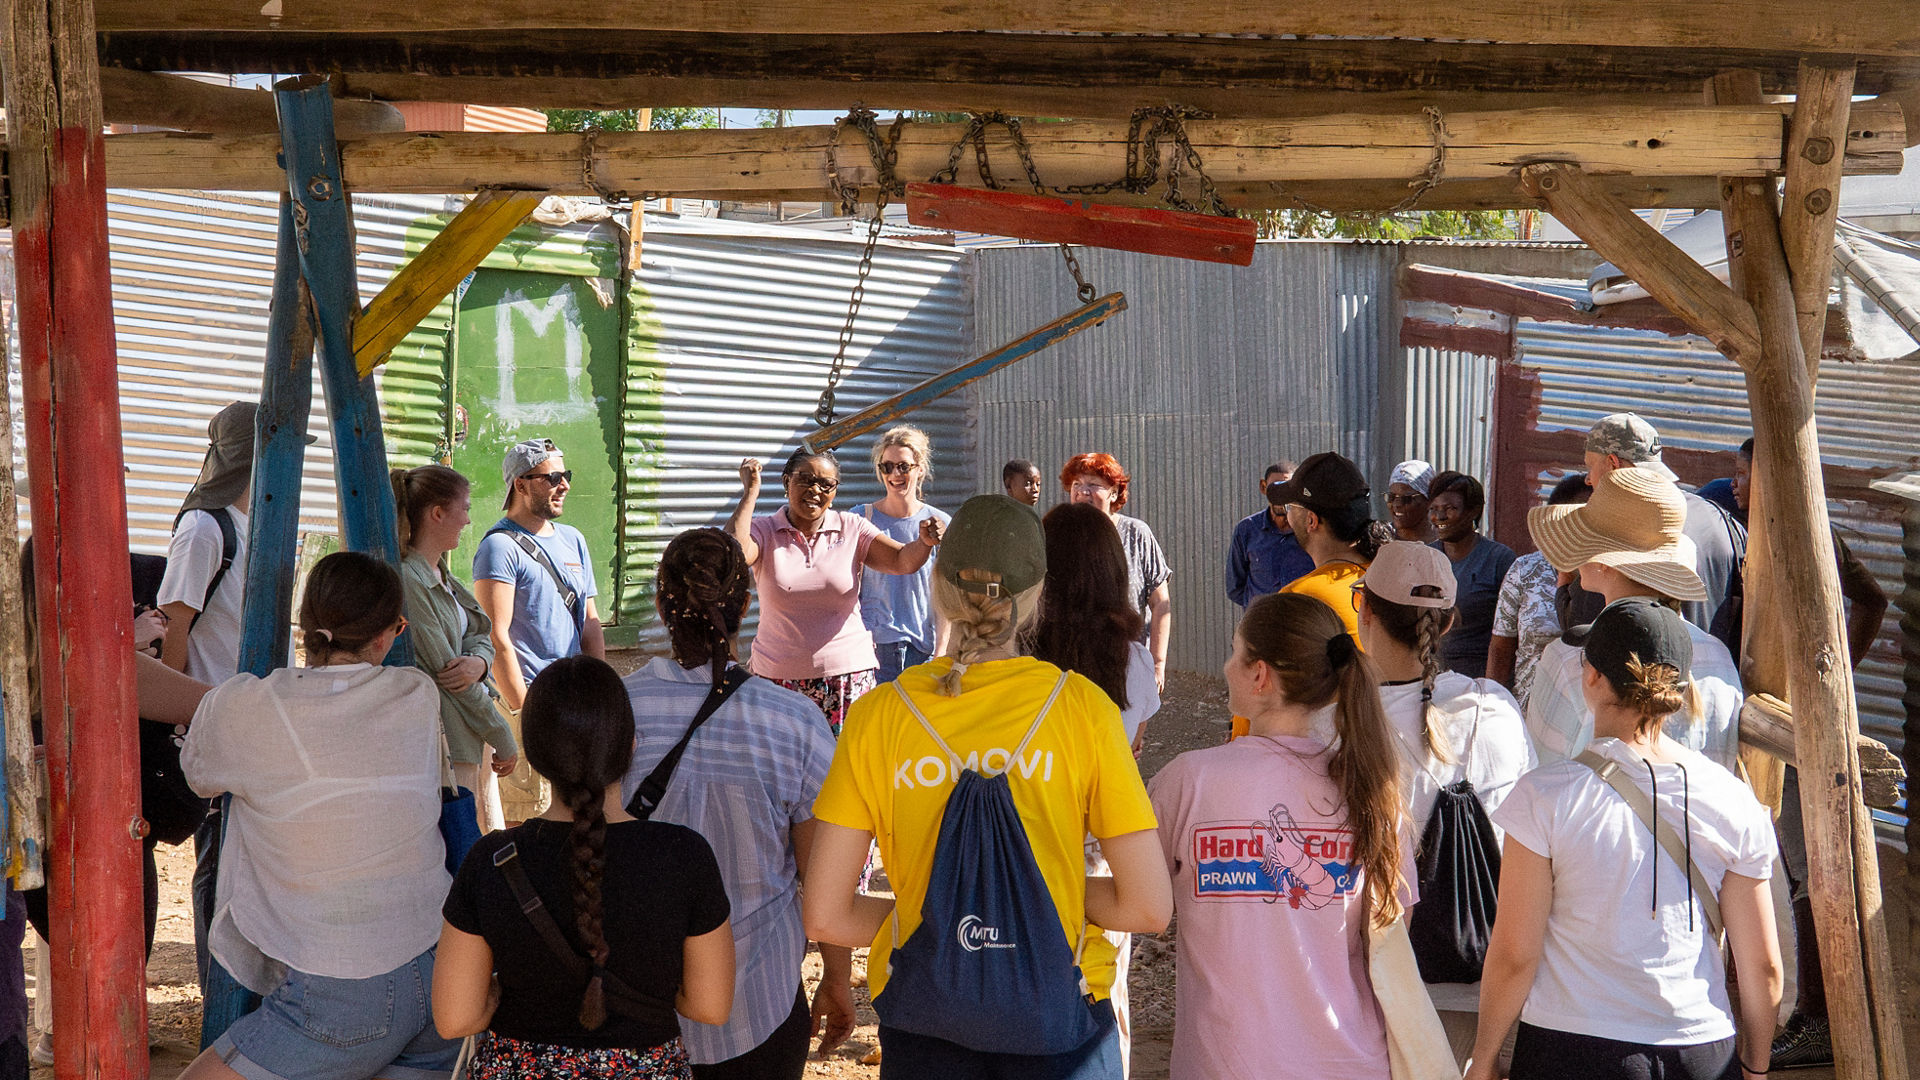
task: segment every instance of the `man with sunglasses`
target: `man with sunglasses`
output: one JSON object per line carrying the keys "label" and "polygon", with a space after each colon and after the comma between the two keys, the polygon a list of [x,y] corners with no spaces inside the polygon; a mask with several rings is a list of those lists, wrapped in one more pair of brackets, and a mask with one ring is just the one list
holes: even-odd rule
{"label": "man with sunglasses", "polygon": [[506,452],[501,470],[507,489],[504,515],[479,542],[473,563],[474,597],[492,622],[494,680],[504,705],[518,712],[532,678],[555,660],[583,653],[604,659],[604,636],[593,598],[597,595],[587,543],[579,530],[556,521],[562,514],[572,475],[565,467],[563,454],[550,439],[532,439],[516,444]]}

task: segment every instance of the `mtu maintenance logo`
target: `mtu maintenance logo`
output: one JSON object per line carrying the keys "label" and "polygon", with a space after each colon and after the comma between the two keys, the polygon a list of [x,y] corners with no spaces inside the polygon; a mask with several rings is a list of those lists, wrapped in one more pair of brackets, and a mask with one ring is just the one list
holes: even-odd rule
{"label": "mtu maintenance logo", "polygon": [[1351,835],[1348,829],[1298,825],[1284,805],[1274,806],[1266,822],[1202,824],[1193,829],[1191,843],[1195,898],[1217,900],[1256,899],[1269,903],[1284,901],[1292,908],[1317,909],[1353,893],[1355,882]]}

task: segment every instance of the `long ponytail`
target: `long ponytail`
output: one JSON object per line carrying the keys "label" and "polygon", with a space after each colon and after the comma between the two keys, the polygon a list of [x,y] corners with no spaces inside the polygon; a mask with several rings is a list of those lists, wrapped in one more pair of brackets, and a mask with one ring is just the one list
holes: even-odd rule
{"label": "long ponytail", "polygon": [[1363,914],[1371,927],[1385,927],[1398,919],[1403,910],[1398,893],[1404,881],[1399,833],[1404,815],[1400,794],[1399,763],[1388,719],[1378,693],[1378,669],[1353,641],[1337,614],[1321,600],[1297,593],[1262,596],[1250,606],[1239,628],[1250,658],[1267,663],[1278,676],[1284,699],[1312,709],[1333,703],[1336,738],[1329,762],[1329,776],[1339,788],[1355,855],[1364,877]]}
{"label": "long ponytail", "polygon": [[630,698],[617,673],[602,660],[583,655],[558,660],[542,671],[529,688],[522,714],[525,749],[530,764],[550,780],[559,799],[568,807],[573,819],[568,839],[575,929],[592,962],[592,974],[582,996],[577,1018],[586,1030],[599,1029],[607,1018],[603,973],[610,953],[604,930],[603,884],[606,861],[607,823],[604,802],[608,788],[620,780],[630,765],[635,730]]}

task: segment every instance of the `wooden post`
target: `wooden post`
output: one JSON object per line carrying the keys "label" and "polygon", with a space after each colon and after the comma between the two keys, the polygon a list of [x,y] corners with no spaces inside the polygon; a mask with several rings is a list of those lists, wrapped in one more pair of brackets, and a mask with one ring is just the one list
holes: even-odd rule
{"label": "wooden post", "polygon": [[[354,355],[354,324],[360,313],[349,198],[341,178],[339,148],[332,128],[332,101],[325,78],[302,76],[276,85],[286,178],[292,196],[301,269],[312,298],[318,334],[321,379],[331,419],[342,536],[346,549],[375,554],[399,567],[396,513],[388,476],[381,417],[372,375],[360,375]],[[390,666],[412,664],[410,640],[403,634],[386,657]]]}
{"label": "wooden post", "polygon": [[1790,124],[1785,159],[1784,198],[1780,213],[1780,231],[1793,286],[1793,293],[1810,380],[1817,384],[1833,260],[1833,245],[1842,167],[1840,150],[1846,143],[1855,75],[1854,63],[1820,64],[1803,60],[1800,65],[1797,98]]}
{"label": "wooden post", "polygon": [[52,969],[55,985],[56,1077],[142,1080],[148,1075],[145,979],[137,739],[123,456],[108,252],[104,154],[92,0],[11,0],[0,28],[8,127],[11,216],[17,264],[23,406],[34,526],[39,538],[36,566],[42,706],[53,826],[47,869],[52,915]]}
{"label": "wooden post", "polygon": [[[5,786],[7,807],[4,851],[0,851],[0,864],[13,878],[14,887],[23,890],[44,885],[45,827],[37,804],[43,793],[34,755],[35,739],[31,728],[25,603],[20,570],[21,543],[18,531],[17,498],[12,453],[0,456],[0,718],[5,724]],[[10,260],[0,259],[0,356],[10,356],[11,302],[4,297],[13,291]],[[13,411],[10,390],[0,386],[0,431],[11,432]]]}
{"label": "wooden post", "polygon": [[[1763,350],[1746,372],[1755,436],[1755,472],[1764,480],[1750,518],[1754,533],[1764,533],[1774,566],[1766,576],[1779,596],[1787,690],[1796,720],[1794,732],[1809,861],[1809,887],[1823,966],[1838,1073],[1851,1079],[1906,1080],[1907,1072],[1897,984],[1893,975],[1880,892],[1873,826],[1864,804],[1855,741],[1858,725],[1813,409],[1814,398],[1770,179],[1723,180],[1723,209],[1733,281],[1759,317]],[[1725,96],[1755,92],[1754,80],[1734,76],[1716,79],[1710,93]]]}

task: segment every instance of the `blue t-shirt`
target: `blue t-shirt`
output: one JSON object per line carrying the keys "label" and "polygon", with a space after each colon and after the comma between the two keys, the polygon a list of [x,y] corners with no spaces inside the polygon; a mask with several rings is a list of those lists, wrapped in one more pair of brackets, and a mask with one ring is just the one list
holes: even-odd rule
{"label": "blue t-shirt", "polygon": [[[1443,666],[1448,670],[1476,678],[1486,678],[1487,657],[1501,585],[1517,557],[1512,549],[1481,535],[1464,558],[1451,564],[1456,580],[1455,625],[1441,640],[1439,652]],[[1435,540],[1428,545],[1444,552],[1444,543]]]}
{"label": "blue t-shirt", "polygon": [[1313,561],[1290,531],[1282,531],[1273,520],[1270,511],[1262,510],[1240,521],[1234,529],[1226,566],[1226,591],[1231,601],[1243,608],[1261,596],[1273,593],[1316,568]]}
{"label": "blue t-shirt", "polygon": [[581,652],[581,628],[586,601],[597,595],[588,548],[580,531],[555,521],[551,535],[536,535],[504,517],[491,528],[531,536],[579,595],[581,615],[570,614],[551,575],[509,535],[486,535],[478,546],[471,571],[475,580],[493,580],[515,586],[513,617],[508,630],[524,678],[530,683],[550,662]]}
{"label": "blue t-shirt", "polygon": [[[863,622],[877,644],[907,642],[921,652],[932,653],[935,637],[935,622],[930,599],[931,578],[934,560],[930,557],[920,570],[906,575],[885,574],[869,568],[863,568],[860,599]],[[925,503],[911,517],[899,518],[886,514],[870,503],[852,508],[850,513],[867,518],[884,535],[904,545],[918,539],[921,521],[932,516],[944,527],[951,521],[951,516]]]}

